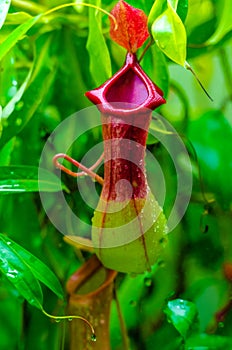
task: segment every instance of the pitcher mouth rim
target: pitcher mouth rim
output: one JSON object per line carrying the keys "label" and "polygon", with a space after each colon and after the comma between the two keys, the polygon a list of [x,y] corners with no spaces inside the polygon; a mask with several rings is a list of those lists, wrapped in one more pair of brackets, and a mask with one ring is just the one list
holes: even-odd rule
{"label": "pitcher mouth rim", "polygon": [[[138,63],[136,55],[131,53],[127,53],[126,60],[124,66],[108,80],[104,84],[97,88],[93,90],[86,92],[86,97],[92,102],[96,105],[100,112],[105,114],[125,116],[137,113],[142,114],[155,109],[166,102],[163,97],[163,93],[153,82],[146,74]],[[145,87],[147,91],[147,96],[143,102],[138,105],[137,103],[123,102],[109,102],[107,99],[107,95],[112,86],[125,74],[130,70],[132,70],[137,77],[143,82]]]}

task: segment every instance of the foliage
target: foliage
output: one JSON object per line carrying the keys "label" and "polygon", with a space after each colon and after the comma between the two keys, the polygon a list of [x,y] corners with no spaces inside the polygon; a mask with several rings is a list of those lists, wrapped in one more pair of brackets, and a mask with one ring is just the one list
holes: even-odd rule
{"label": "foliage", "polygon": [[[148,49],[141,62],[145,71],[164,92],[167,102],[158,112],[173,125],[185,143],[192,161],[193,179],[193,190],[187,212],[181,222],[169,236],[169,243],[164,254],[151,271],[139,276],[119,275],[116,283],[118,297],[128,333],[132,350],[142,349],[150,350],[155,348],[164,350],[187,349],[232,349],[231,328],[232,313],[230,309],[231,289],[231,279],[224,272],[224,266],[232,264],[231,218],[232,198],[230,179],[232,167],[231,142],[232,71],[229,58],[232,52],[231,2],[227,0],[148,0],[128,0],[129,4],[142,9],[148,16],[153,45]],[[51,133],[59,124],[73,113],[90,105],[83,93],[102,83],[122,66],[126,51],[110,40],[110,23],[106,14],[92,8],[87,8],[80,0],[78,6],[70,6],[53,12],[48,10],[65,3],[61,0],[38,1],[2,0],[0,4],[0,138],[0,319],[0,349],[45,349],[56,350],[61,348],[63,330],[60,324],[53,323],[32,305],[41,309],[41,305],[52,314],[64,314],[64,304],[55,294],[62,298],[68,278],[90,255],[66,243],[61,235],[47,218],[41,204],[38,189],[52,193],[59,190],[56,171],[51,163],[47,164],[46,183],[38,185],[38,168],[42,150]],[[177,183],[175,169],[165,148],[155,137],[149,137],[148,148],[158,161],[165,177],[166,191],[164,210],[168,216],[173,205]],[[72,179],[62,176],[65,199],[84,222],[90,223],[93,211],[83,200]],[[71,150],[72,156],[80,160],[102,137],[98,127],[81,136]],[[116,350],[123,348],[116,308],[113,303],[111,318],[111,346]],[[187,60],[212,98],[213,102],[208,99],[191,73],[183,68]],[[116,1],[92,0],[88,2],[111,12]],[[90,233],[77,226],[78,235],[89,239]],[[60,151],[56,144],[50,150],[51,156]],[[67,129],[67,141],[75,131]],[[147,43],[137,51],[140,58]],[[177,308],[184,305],[184,312],[179,314]],[[149,159],[146,167],[154,167]],[[51,209],[56,205],[52,200],[49,204]],[[160,133],[166,133],[161,125]],[[157,129],[157,124],[152,123],[153,128]],[[158,191],[159,184],[153,184]],[[86,187],[87,196],[91,196]]]}

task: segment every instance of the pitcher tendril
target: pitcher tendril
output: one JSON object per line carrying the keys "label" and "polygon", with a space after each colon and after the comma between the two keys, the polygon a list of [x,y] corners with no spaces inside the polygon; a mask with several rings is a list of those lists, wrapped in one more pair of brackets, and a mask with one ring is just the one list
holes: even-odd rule
{"label": "pitcher tendril", "polygon": [[43,309],[42,310],[43,314],[50,318],[51,319],[53,319],[57,321],[64,320],[69,320],[78,319],[83,321],[88,325],[91,330],[92,334],[92,337],[96,338],[96,336],[94,328],[90,322],[85,318],[81,316],[75,315],[71,315],[55,316],[48,313]]}
{"label": "pitcher tendril", "polygon": [[[92,8],[98,10],[103,13],[109,16],[109,18],[113,21],[114,25],[114,30],[116,31],[118,27],[117,21],[115,17],[112,14],[105,10],[95,5],[90,4],[86,3],[81,3],[81,6]],[[69,7],[73,7],[78,5],[78,3],[69,3],[61,5],[60,5],[56,7],[49,10],[42,14],[44,16],[48,15],[56,11]]]}
{"label": "pitcher tendril", "polygon": [[[79,162],[67,155],[62,153],[59,153],[53,157],[53,162],[56,168],[57,168],[61,170],[69,175],[74,177],[78,177],[87,175],[91,177],[102,185],[104,181],[102,177],[92,171],[94,169],[100,164],[103,159],[104,155],[103,153],[98,160],[89,168],[86,167]],[[81,172],[74,172],[67,168],[63,165],[58,162],[58,159],[64,159],[68,161],[78,168],[84,171]]]}

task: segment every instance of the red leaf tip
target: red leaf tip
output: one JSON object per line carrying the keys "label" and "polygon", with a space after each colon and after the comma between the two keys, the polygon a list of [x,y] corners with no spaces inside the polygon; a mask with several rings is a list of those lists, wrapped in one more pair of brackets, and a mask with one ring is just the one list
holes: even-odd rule
{"label": "red leaf tip", "polygon": [[128,52],[135,53],[139,47],[141,47],[145,41],[149,37],[149,33],[147,27],[147,16],[142,10],[135,8],[124,1],[120,0],[115,6],[110,13],[115,17],[117,24],[117,29],[115,29],[115,24],[111,17],[110,20],[110,35],[112,39],[120,45],[124,47]]}

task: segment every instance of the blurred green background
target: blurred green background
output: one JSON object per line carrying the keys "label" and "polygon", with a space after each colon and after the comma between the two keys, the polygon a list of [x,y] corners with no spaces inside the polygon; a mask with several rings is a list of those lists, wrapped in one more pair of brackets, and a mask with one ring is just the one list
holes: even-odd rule
{"label": "blurred green background", "polygon": [[[181,136],[188,150],[192,162],[193,174],[193,191],[187,212],[179,225],[169,236],[169,243],[162,258],[151,273],[135,277],[120,275],[117,282],[118,297],[125,320],[132,350],[219,349],[232,349],[231,311],[232,251],[232,185],[231,181],[232,161],[232,69],[231,65],[232,49],[232,3],[228,0],[191,0],[178,2],[185,8],[188,4],[188,13],[184,23],[187,34],[187,60],[214,101],[208,98],[191,72],[172,62],[153,44],[141,63],[145,71],[164,91],[167,102],[158,112],[171,123]],[[36,179],[41,152],[49,136],[59,123],[73,113],[90,105],[84,93],[102,83],[122,66],[126,51],[110,40],[108,16],[82,6],[70,7],[39,17],[34,17],[65,2],[61,0],[20,1],[1,0],[0,8],[0,121],[0,232],[16,242],[47,265],[56,275],[64,288],[69,276],[89,257],[89,253],[79,251],[63,241],[63,237],[49,221],[41,205]],[[63,344],[64,324],[52,322],[37,309],[26,302],[20,292],[4,273],[4,260],[7,256],[3,249],[0,253],[2,271],[0,278],[0,349],[55,350],[68,347],[68,333]],[[148,148],[158,160],[165,177],[167,193],[163,211],[168,213],[175,197],[176,179],[175,169],[161,144],[155,140],[150,140]],[[75,181],[64,175],[61,180],[69,190],[65,192],[66,199],[72,209],[86,222],[90,223],[93,212],[81,199]],[[81,137],[70,153],[76,159],[81,159],[87,151],[101,140],[101,129],[96,129]],[[64,313],[64,306],[47,286],[42,286],[44,309],[53,314]],[[123,349],[117,314],[113,303],[111,326],[111,349]],[[127,0],[131,5],[141,8],[148,15],[153,4],[151,0]],[[94,0],[88,1],[110,12],[116,2]],[[56,190],[56,182],[54,177],[47,186],[47,191]],[[77,228],[79,235],[87,237],[91,234]],[[53,147],[50,154],[55,155],[57,150]],[[184,311],[181,315],[177,312],[182,306]],[[48,167],[56,174],[51,163]]]}

